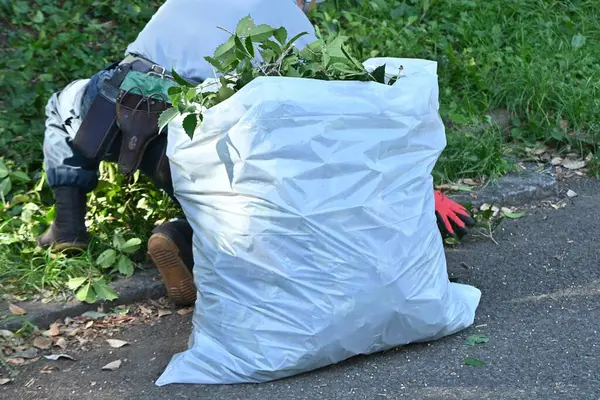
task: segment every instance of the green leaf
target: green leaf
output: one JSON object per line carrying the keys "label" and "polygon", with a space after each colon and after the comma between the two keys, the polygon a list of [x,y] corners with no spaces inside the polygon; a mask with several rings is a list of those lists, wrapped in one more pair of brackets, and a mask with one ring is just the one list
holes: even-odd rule
{"label": "green leaf", "polygon": [[578,34],[574,36],[573,37],[571,43],[572,47],[577,49],[583,47],[586,41],[586,37],[581,35],[582,34]]}
{"label": "green leaf", "polygon": [[113,311],[114,314],[121,315],[126,315],[129,313],[130,309],[125,307],[126,306],[117,306]]}
{"label": "green leaf", "polygon": [[560,141],[564,140],[566,136],[564,131],[563,130],[555,129],[551,129],[550,132],[551,137],[558,141]]}
{"label": "green leaf", "polygon": [[94,303],[97,299],[96,293],[95,292],[90,282],[86,284],[77,291],[76,296],[77,300],[88,303]]}
{"label": "green leaf", "polygon": [[386,68],[385,64],[378,67],[371,72],[371,74],[376,82],[384,84],[385,82],[385,68]]}
{"label": "green leaf", "polygon": [[172,69],[171,73],[173,78],[175,81],[177,83],[182,86],[189,87],[194,87],[194,85],[189,82],[182,77],[173,69]]}
{"label": "green leaf", "polygon": [[344,46],[341,46],[340,50],[344,56],[348,60],[356,67],[360,70],[362,71],[364,70],[364,66],[358,62],[355,58],[351,56],[345,48]]}
{"label": "green leaf", "polygon": [[141,239],[137,238],[133,238],[128,240],[127,240],[120,249],[123,252],[127,254],[132,254],[139,250],[140,246],[142,242]]}
{"label": "green leaf", "polygon": [[122,254],[119,258],[119,259],[117,263],[117,268],[120,274],[124,275],[128,277],[132,276],[134,271],[134,267],[133,263],[129,258],[127,255]]}
{"label": "green leaf", "polygon": [[266,50],[270,50],[275,53],[277,57],[281,55],[283,51],[283,48],[275,42],[271,40],[266,40],[261,43],[261,48]]}
{"label": "green leaf", "polygon": [[452,246],[458,245],[460,244],[460,240],[455,237],[446,237],[448,238],[444,238],[444,244],[446,244]]}
{"label": "green leaf", "polygon": [[6,165],[2,159],[0,159],[0,179],[2,179],[8,176],[9,174],[9,170]]}
{"label": "green leaf", "polygon": [[174,96],[181,93],[183,90],[184,89],[180,86],[172,86],[168,88],[167,93],[170,96]]}
{"label": "green leaf", "polygon": [[423,14],[427,13],[431,5],[431,0],[422,0],[422,12]]}
{"label": "green leaf", "polygon": [[0,195],[5,197],[9,194],[12,189],[12,184],[11,179],[8,177],[0,181]]}
{"label": "green leaf", "polygon": [[88,278],[86,277],[76,277],[78,278],[73,278],[69,280],[66,284],[69,289],[75,291],[73,290],[77,290],[80,287],[86,282]]}
{"label": "green leaf", "polygon": [[285,44],[284,49],[287,49],[292,45],[300,38],[308,34],[307,32],[303,32],[296,35]]}
{"label": "green leaf", "polygon": [[246,49],[252,58],[253,57],[255,56],[255,51],[253,43],[251,37],[247,37],[245,41],[245,45]]}
{"label": "green leaf", "polygon": [[31,181],[31,179],[25,172],[21,171],[15,171],[10,174],[10,175],[13,179],[23,183],[26,183]]}
{"label": "green leaf", "polygon": [[98,298],[104,300],[110,301],[114,300],[118,298],[118,296],[114,290],[108,286],[107,282],[104,280],[104,276],[100,278],[94,279],[93,284],[93,288]]}
{"label": "green leaf", "polygon": [[117,233],[116,232],[113,236],[113,247],[117,249],[117,250],[121,250],[125,243],[125,239],[123,238],[121,234]]}
{"label": "green leaf", "polygon": [[11,200],[11,206],[28,202],[30,200],[29,196],[28,196],[24,194],[17,194],[16,196],[15,194]]}
{"label": "green leaf", "polygon": [[346,55],[343,50],[345,41],[346,41],[346,36],[339,35],[326,45],[324,54],[327,54],[331,58],[349,60],[354,64],[357,63],[353,59]]}
{"label": "green leaf", "polygon": [[185,131],[190,138],[193,138],[195,130],[198,124],[198,118],[197,114],[193,113],[192,114],[188,114],[184,119],[182,125]]}
{"label": "green leaf", "polygon": [[159,132],[162,132],[165,127],[180,114],[178,109],[174,107],[168,109],[161,113],[158,123],[159,127]]}
{"label": "green leaf", "polygon": [[288,34],[287,30],[283,27],[279,27],[281,28],[276,29],[273,34],[276,40],[282,45],[284,45],[286,42]]}
{"label": "green leaf", "polygon": [[235,47],[235,43],[234,38],[232,35],[226,42],[221,45],[217,47],[213,55],[214,58],[219,60],[222,61],[222,59],[230,53]]}
{"label": "green leaf", "polygon": [[247,36],[249,36],[253,42],[262,42],[270,38],[273,34],[275,30],[270,26],[265,24],[261,24],[251,29],[247,32]]}
{"label": "green leaf", "polygon": [[102,252],[98,258],[97,257],[96,264],[98,265],[102,268],[105,269],[110,268],[115,262],[117,258],[117,252],[113,249],[109,249]]}
{"label": "green leaf", "polygon": [[489,339],[488,337],[482,334],[473,334],[468,337],[465,342],[466,345],[473,346],[477,344],[481,344],[486,343],[490,340]]}
{"label": "green leaf", "polygon": [[191,87],[193,88],[190,88],[186,91],[185,96],[186,101],[191,102],[193,102],[195,98],[197,95],[197,90],[195,87]]}
{"label": "green leaf", "polygon": [[223,64],[218,60],[212,57],[207,56],[205,57],[204,57],[206,61],[210,63],[217,71],[221,72],[225,72],[223,69]]}
{"label": "green leaf", "polygon": [[465,116],[461,114],[452,112],[448,114],[448,116],[452,122],[453,122],[460,125],[465,125],[470,123],[470,120]]}
{"label": "green leaf", "polygon": [[508,218],[513,219],[517,219],[522,218],[525,214],[524,212],[518,213],[510,211],[503,211],[502,214],[503,215]]}
{"label": "green leaf", "polygon": [[108,315],[105,313],[94,311],[88,311],[82,314],[83,317],[88,317],[94,320],[106,317]]}
{"label": "green leaf", "polygon": [[51,223],[56,217],[56,208],[54,204],[48,211],[46,214],[46,215],[45,219],[47,223]]}
{"label": "green leaf", "polygon": [[44,22],[44,17],[43,13],[39,10],[38,9],[36,13],[32,18],[32,22],[37,23],[35,24],[40,24]]}
{"label": "green leaf", "polygon": [[256,26],[253,20],[250,15],[248,15],[240,20],[237,25],[236,30],[236,34],[240,36],[244,35],[249,31]]}
{"label": "green leaf", "polygon": [[227,99],[235,94],[235,91],[232,89],[226,86],[221,86],[221,87],[218,92],[221,101],[223,101]]}
{"label": "green leaf", "polygon": [[238,58],[242,58],[248,56],[247,50],[246,49],[239,36],[235,35],[234,39],[236,50],[236,54]]}
{"label": "green leaf", "polygon": [[468,356],[466,357],[465,357],[463,361],[465,365],[472,366],[483,366],[487,363],[475,357]]}
{"label": "green leaf", "polygon": [[39,206],[34,203],[27,203],[23,208],[21,212],[21,216],[20,217],[22,221],[26,223],[30,223],[32,221],[33,217],[38,210],[39,210]]}

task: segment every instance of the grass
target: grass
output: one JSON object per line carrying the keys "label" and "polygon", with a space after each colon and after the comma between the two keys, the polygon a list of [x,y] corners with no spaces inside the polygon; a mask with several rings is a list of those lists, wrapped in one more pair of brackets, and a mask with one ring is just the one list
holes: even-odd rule
{"label": "grass", "polygon": [[[438,62],[441,113],[447,128],[448,145],[435,168],[435,179],[439,183],[469,177],[499,177],[511,169],[504,157],[521,146],[540,141],[596,155],[593,164],[598,164],[598,117],[600,113],[600,61],[599,3],[595,0],[490,0],[486,2],[462,0],[410,0],[403,2],[388,0],[328,0],[311,17],[320,30],[345,33],[355,56],[364,59],[375,56],[432,58]],[[51,94],[75,79],[86,78],[121,57],[127,44],[134,39],[161,2],[134,0],[75,0],[58,2],[47,0],[0,0],[0,94],[0,176],[1,192],[6,195],[0,201],[0,283],[4,291],[17,296],[29,296],[34,293],[59,294],[70,279],[84,277],[91,282],[103,275],[114,276],[120,273],[113,265],[106,267],[97,257],[115,248],[117,241],[139,238],[142,244],[138,255],[130,255],[135,261],[145,250],[143,245],[154,223],[177,213],[166,196],[153,188],[143,177],[128,183],[111,165],[103,165],[99,189],[89,198],[92,241],[89,251],[80,257],[53,256],[35,249],[34,238],[46,228],[53,217],[52,196],[45,183],[42,167],[42,147],[45,103]],[[507,138],[489,120],[489,112],[497,108],[508,109],[513,116],[513,128]]]}
{"label": "grass", "polygon": [[387,0],[360,1],[354,0],[333,0],[320,10],[317,20],[323,29],[340,31],[349,37],[358,57],[382,56],[427,58],[438,61],[441,113],[448,127],[448,147],[437,168],[437,180],[452,179],[472,175],[496,176],[506,171],[506,166],[498,162],[503,150],[496,145],[502,141],[493,130],[480,136],[467,134],[471,127],[486,122],[487,113],[497,108],[508,109],[515,117],[510,139],[515,143],[550,142],[554,144],[569,145],[582,152],[597,152],[600,105],[600,46],[594,45],[600,41],[600,29],[597,22],[600,17],[600,4],[595,0],[498,0],[480,1],[458,0],[409,0],[401,3]]}

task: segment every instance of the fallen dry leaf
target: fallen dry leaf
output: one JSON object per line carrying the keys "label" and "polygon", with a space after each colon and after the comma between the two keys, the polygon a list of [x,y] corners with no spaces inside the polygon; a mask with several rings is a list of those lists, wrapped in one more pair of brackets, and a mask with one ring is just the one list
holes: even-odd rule
{"label": "fallen dry leaf", "polygon": [[107,339],[107,341],[112,348],[120,348],[124,346],[129,344],[128,342],[120,340],[114,339]]}
{"label": "fallen dry leaf", "polygon": [[555,204],[554,203],[550,203],[550,206],[555,209],[557,210],[562,208],[566,207],[566,203],[563,201],[560,202]]}
{"label": "fallen dry leaf", "polygon": [[192,307],[187,307],[189,308],[184,308],[177,311],[177,314],[184,316],[194,311],[194,308]]}
{"label": "fallen dry leaf", "polygon": [[469,186],[478,186],[480,183],[472,179],[467,178],[462,180],[461,179],[461,184],[462,183]]}
{"label": "fallen dry leaf", "polygon": [[90,321],[86,323],[85,328],[85,329],[89,329],[90,328],[94,325],[94,321]]}
{"label": "fallen dry leaf", "polygon": [[121,367],[121,360],[116,360],[102,367],[102,370],[107,370],[114,371]]}
{"label": "fallen dry leaf", "polygon": [[11,331],[7,330],[0,330],[0,336],[2,336],[4,338],[12,338],[16,335]]}
{"label": "fallen dry leaf", "polygon": [[569,189],[566,194],[569,198],[572,198],[577,196],[578,194],[572,190],[570,189]]}
{"label": "fallen dry leaf", "polygon": [[45,350],[50,348],[52,345],[53,341],[43,336],[39,336],[35,338],[33,342],[33,346],[39,349]]}
{"label": "fallen dry leaf", "polygon": [[146,307],[142,305],[139,306],[141,313],[147,315],[153,314],[151,309]]}
{"label": "fallen dry leaf", "polygon": [[563,130],[567,130],[568,126],[568,121],[564,120],[561,120],[559,124],[560,126]]}
{"label": "fallen dry leaf", "polygon": [[76,335],[80,332],[80,328],[75,328],[70,332],[69,332],[67,336],[72,337]]}
{"label": "fallen dry leaf", "polygon": [[543,145],[533,150],[533,154],[538,156],[543,154],[548,151],[548,148],[544,145]]}
{"label": "fallen dry leaf", "polygon": [[38,350],[34,348],[27,348],[29,349],[20,350],[16,351],[13,355],[13,357],[17,357],[21,358],[30,359],[34,358],[38,356]]}
{"label": "fallen dry leaf", "polygon": [[574,160],[566,159],[562,161],[562,166],[570,170],[575,170],[583,168],[586,166],[586,162],[583,160]]}
{"label": "fallen dry leaf", "polygon": [[0,386],[2,386],[12,381],[11,379],[7,378],[2,378],[4,379],[0,379]]}
{"label": "fallen dry leaf", "polygon": [[60,329],[58,325],[58,324],[55,323],[50,325],[50,329],[47,331],[49,335],[50,336],[52,337],[60,335]]}
{"label": "fallen dry leaf", "polygon": [[169,310],[160,309],[159,311],[158,309],[158,317],[161,317],[172,314],[173,313]]}
{"label": "fallen dry leaf", "polygon": [[9,304],[9,311],[14,315],[26,315],[27,313],[24,309],[20,307],[13,304]]}
{"label": "fallen dry leaf", "polygon": [[54,366],[50,366],[52,365],[46,364],[40,371],[40,373],[45,374],[49,374],[53,372],[58,369]]}
{"label": "fallen dry leaf", "polygon": [[61,337],[62,338],[59,338],[55,344],[57,346],[64,350],[65,350],[67,346],[67,342],[66,339]]}
{"label": "fallen dry leaf", "polygon": [[75,361],[75,360],[72,356],[65,354],[51,354],[53,355],[48,355],[43,357],[45,358],[52,361],[56,361],[60,359],[61,358],[69,359]]}
{"label": "fallen dry leaf", "polygon": [[7,357],[6,362],[13,365],[21,365],[26,362],[24,358],[16,357],[12,357],[14,358],[8,358]]}
{"label": "fallen dry leaf", "polygon": [[563,160],[561,157],[555,157],[550,160],[551,165],[556,166],[561,164]]}

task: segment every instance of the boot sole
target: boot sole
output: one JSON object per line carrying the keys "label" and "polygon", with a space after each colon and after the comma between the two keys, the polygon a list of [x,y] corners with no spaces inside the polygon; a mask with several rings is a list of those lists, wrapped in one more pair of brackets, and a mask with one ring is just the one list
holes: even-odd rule
{"label": "boot sole", "polygon": [[194,303],[196,299],[196,291],[192,275],[184,263],[179,254],[179,250],[176,244],[168,237],[160,233],[156,233],[148,240],[148,254],[159,271],[163,279],[169,297],[176,305],[190,305]]}

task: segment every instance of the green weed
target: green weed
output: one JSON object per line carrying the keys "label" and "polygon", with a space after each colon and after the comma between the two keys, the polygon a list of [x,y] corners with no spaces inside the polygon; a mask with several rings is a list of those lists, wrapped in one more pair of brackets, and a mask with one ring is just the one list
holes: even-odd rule
{"label": "green weed", "polygon": [[[600,3],[594,0],[492,0],[485,2],[470,0],[408,0],[401,2],[386,0],[331,0],[320,5],[312,17],[323,33],[343,31],[355,56],[360,59],[376,56],[427,58],[437,61],[440,87],[440,112],[446,124],[448,145],[435,169],[435,180],[440,182],[469,177],[498,177],[511,169],[506,157],[510,148],[499,130],[491,125],[478,133],[472,128],[485,124],[490,110],[504,107],[515,116],[515,124],[508,139],[517,144],[538,141],[567,144],[583,153],[597,154],[600,75],[600,32],[597,22],[600,18]],[[112,296],[104,292],[102,284],[121,274],[130,275],[129,261],[119,261],[124,252],[115,245],[115,233],[125,240],[140,239],[140,245],[135,254],[125,254],[133,263],[141,261],[147,237],[154,224],[179,212],[166,197],[141,176],[129,182],[111,165],[102,165],[100,186],[89,198],[89,225],[93,240],[88,251],[77,257],[55,256],[35,248],[35,238],[46,229],[53,218],[52,194],[46,186],[42,166],[42,148],[45,104],[50,95],[75,79],[88,78],[99,69],[121,58],[127,44],[133,40],[162,2],[158,0],[74,0],[57,2],[48,0],[0,0],[0,160],[0,288],[20,297],[35,293],[60,294],[68,281],[77,293],[88,284],[98,298]],[[115,251],[115,261],[105,268],[97,258],[111,249]],[[92,299],[87,291],[79,294],[79,298]],[[594,157],[592,166],[599,165],[599,157]]]}

